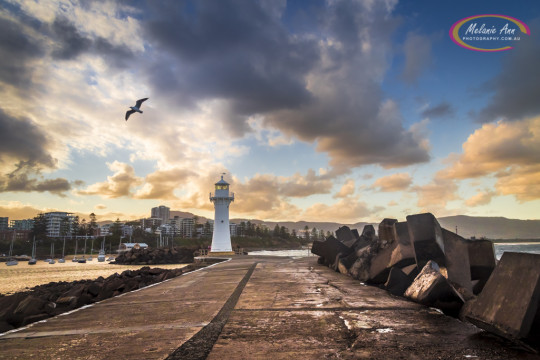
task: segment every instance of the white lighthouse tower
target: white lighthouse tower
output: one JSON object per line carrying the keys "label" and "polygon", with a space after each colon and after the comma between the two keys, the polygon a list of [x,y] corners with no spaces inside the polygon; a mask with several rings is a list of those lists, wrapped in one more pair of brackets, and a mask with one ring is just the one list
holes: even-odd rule
{"label": "white lighthouse tower", "polygon": [[229,221],[229,205],[234,199],[234,193],[229,194],[229,184],[224,180],[222,174],[221,180],[215,183],[215,194],[210,193],[210,201],[214,203],[215,210],[214,227],[211,249],[210,254],[218,254],[226,255],[233,254],[231,243]]}

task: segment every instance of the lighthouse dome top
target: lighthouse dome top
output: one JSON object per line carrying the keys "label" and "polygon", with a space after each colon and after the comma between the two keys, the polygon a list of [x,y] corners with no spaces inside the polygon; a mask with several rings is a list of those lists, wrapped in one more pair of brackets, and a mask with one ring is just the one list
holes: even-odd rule
{"label": "lighthouse dome top", "polygon": [[223,174],[221,177],[221,181],[220,179],[217,183],[214,184],[217,185],[229,185],[229,183],[227,183],[223,178]]}

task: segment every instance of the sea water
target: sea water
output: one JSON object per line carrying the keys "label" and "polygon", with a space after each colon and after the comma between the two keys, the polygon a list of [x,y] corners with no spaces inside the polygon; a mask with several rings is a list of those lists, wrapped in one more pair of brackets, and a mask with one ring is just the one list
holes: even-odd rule
{"label": "sea water", "polygon": [[[504,252],[522,252],[529,253],[540,254],[540,242],[522,242],[520,243],[494,243],[495,254],[498,261]],[[291,257],[296,258],[310,256],[314,256],[309,249],[302,249],[298,250],[270,250],[252,251],[248,253],[249,255],[270,256],[276,256]]]}

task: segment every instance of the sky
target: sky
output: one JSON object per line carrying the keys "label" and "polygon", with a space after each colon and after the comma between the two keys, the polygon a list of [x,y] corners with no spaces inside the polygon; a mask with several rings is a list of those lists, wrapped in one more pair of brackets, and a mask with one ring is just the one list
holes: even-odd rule
{"label": "sky", "polygon": [[[102,220],[149,218],[151,208],[160,205],[213,218],[213,206],[208,197],[223,172],[236,198],[230,209],[231,217],[279,221],[379,222],[386,217],[402,220],[408,215],[428,211],[439,217],[452,215],[495,216],[522,219],[540,219],[540,3],[536,1],[480,1],[316,0],[122,1],[0,0],[0,197],[0,215],[19,220],[50,210],[68,211],[86,217],[93,212]],[[451,26],[463,18],[483,14],[500,14],[518,19],[530,27],[530,35],[522,34],[509,51],[478,52],[456,45],[449,36]],[[125,112],[139,99],[149,97],[139,112],[124,120]]]}

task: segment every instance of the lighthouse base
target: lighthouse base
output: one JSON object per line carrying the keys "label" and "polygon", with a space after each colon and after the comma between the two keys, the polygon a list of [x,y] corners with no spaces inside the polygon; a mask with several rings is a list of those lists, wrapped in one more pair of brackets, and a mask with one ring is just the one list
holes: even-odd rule
{"label": "lighthouse base", "polygon": [[210,251],[208,254],[208,256],[226,256],[235,255],[235,252],[233,251],[215,251],[217,252]]}

